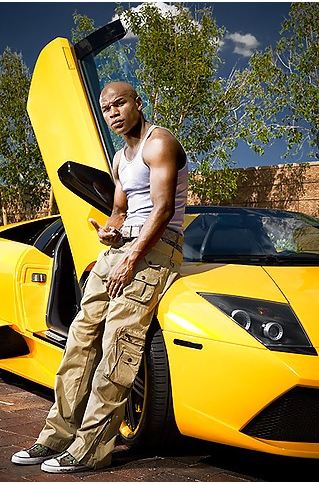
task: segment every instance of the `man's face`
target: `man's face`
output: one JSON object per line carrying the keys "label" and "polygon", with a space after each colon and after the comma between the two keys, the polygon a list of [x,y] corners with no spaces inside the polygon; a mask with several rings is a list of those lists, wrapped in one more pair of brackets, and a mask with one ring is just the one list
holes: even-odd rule
{"label": "man's face", "polygon": [[130,132],[134,128],[141,118],[141,110],[142,108],[140,98],[135,98],[133,92],[127,88],[119,86],[111,86],[103,90],[100,99],[100,104],[104,119],[108,126],[118,135],[124,135]]}

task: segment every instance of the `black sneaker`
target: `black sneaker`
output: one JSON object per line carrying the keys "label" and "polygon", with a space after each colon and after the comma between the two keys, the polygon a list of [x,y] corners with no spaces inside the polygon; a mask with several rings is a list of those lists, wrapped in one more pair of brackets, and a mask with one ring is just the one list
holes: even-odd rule
{"label": "black sneaker", "polygon": [[69,452],[65,451],[54,458],[49,459],[43,462],[41,466],[41,470],[50,473],[72,473],[80,471],[90,470],[90,468],[78,462]]}
{"label": "black sneaker", "polygon": [[14,464],[25,465],[30,465],[39,464],[46,460],[46,459],[51,458],[58,455],[60,452],[55,451],[48,447],[40,444],[36,442],[32,447],[17,452],[12,456],[11,460]]}

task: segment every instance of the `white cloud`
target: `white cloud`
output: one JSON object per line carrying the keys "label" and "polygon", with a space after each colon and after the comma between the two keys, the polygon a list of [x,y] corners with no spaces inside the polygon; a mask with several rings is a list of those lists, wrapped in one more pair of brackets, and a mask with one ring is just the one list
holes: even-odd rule
{"label": "white cloud", "polygon": [[[178,8],[174,5],[170,5],[164,2],[147,2],[148,3],[153,5],[157,7],[157,8],[163,16],[164,16],[168,14],[174,15],[173,16],[178,14]],[[124,27],[127,31],[127,33],[125,37],[127,39],[137,37],[130,31],[129,31],[127,22],[125,20],[125,16],[121,15],[120,19]],[[146,4],[146,2],[145,2],[137,6],[130,9],[131,11],[139,13],[142,17],[143,13],[143,9]],[[116,20],[120,17],[116,14],[117,15],[113,16],[112,20]]]}
{"label": "white cloud", "polygon": [[232,40],[236,43],[244,44],[247,47],[252,48],[256,48],[259,44],[259,43],[255,36],[251,34],[243,34],[245,35],[236,32],[236,33],[231,34],[227,34],[226,37]]}
{"label": "white cloud", "polygon": [[245,34],[241,34],[237,32],[225,35],[225,38],[231,40],[235,45],[233,52],[246,57],[250,57],[254,52],[260,44],[260,43],[255,36],[249,33]]}
{"label": "white cloud", "polygon": [[168,13],[170,13],[173,15],[177,15],[179,11],[177,7],[174,5],[170,5],[164,2],[155,2],[154,4],[161,12],[164,15]]}

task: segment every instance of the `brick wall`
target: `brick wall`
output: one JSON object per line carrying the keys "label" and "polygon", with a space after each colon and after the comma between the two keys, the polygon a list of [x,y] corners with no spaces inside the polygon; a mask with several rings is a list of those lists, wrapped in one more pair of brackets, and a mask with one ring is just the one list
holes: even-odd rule
{"label": "brick wall", "polygon": [[308,164],[286,164],[258,167],[253,167],[241,170],[239,180],[237,194],[226,204],[258,207],[277,208],[300,211],[310,215],[319,216],[319,162],[311,162]]}
{"label": "brick wall", "polygon": [[[270,166],[256,167],[252,167],[240,170],[237,194],[231,200],[227,201],[227,205],[237,205],[257,207],[277,208],[300,211],[310,215],[319,216],[319,162],[311,162],[308,164],[283,164]],[[193,204],[199,203],[196,197],[189,193],[188,203]],[[23,219],[22,215],[17,213],[12,215],[10,222]],[[47,207],[44,206],[38,216],[47,215]],[[0,211],[0,225],[2,223]]]}

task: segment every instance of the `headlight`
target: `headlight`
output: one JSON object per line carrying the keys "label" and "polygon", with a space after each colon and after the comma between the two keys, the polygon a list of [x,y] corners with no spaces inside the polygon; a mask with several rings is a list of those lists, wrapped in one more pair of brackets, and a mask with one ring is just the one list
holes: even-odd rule
{"label": "headlight", "polygon": [[312,345],[300,322],[288,304],[279,303],[249,298],[199,292],[198,294],[225,313],[229,317],[270,350],[280,351],[312,355],[318,355],[315,349]]}

